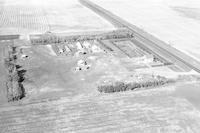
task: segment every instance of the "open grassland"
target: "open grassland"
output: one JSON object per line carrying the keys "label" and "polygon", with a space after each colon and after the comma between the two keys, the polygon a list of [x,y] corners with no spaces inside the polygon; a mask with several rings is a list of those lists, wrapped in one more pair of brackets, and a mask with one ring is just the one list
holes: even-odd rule
{"label": "open grassland", "polygon": [[108,22],[98,16],[97,15],[81,5],[78,1],[62,0],[45,0],[41,1],[37,0],[21,0],[17,1],[13,0],[4,0],[6,1],[1,0],[0,3],[1,10],[0,11],[0,34],[20,34],[25,35],[31,33],[43,33],[47,31],[58,32],[76,32],[86,30],[100,30],[113,29],[114,27]]}

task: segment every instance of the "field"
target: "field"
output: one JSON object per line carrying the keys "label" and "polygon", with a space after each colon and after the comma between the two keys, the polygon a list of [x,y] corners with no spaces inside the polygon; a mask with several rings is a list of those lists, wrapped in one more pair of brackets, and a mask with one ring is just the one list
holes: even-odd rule
{"label": "field", "polygon": [[200,129],[200,112],[189,102],[180,96],[174,96],[175,88],[171,87],[164,88],[164,87],[158,90],[118,93],[106,95],[82,95],[71,98],[66,97],[64,98],[59,98],[49,101],[44,100],[40,103],[36,101],[30,104],[25,104],[24,106],[10,107],[1,107],[0,114],[0,120],[1,130],[3,133],[30,132],[32,133],[39,132],[47,133],[52,132],[58,133],[63,132],[69,132],[94,133],[98,132],[105,133],[112,132],[116,133],[121,132],[130,132],[134,131],[136,132],[159,133],[180,133],[178,132],[187,133],[197,133]]}
{"label": "field", "polygon": [[140,0],[124,0],[126,1],[119,0],[115,0],[115,3],[111,0],[94,0],[95,3],[110,11],[120,17],[152,34],[164,41],[170,45],[180,50],[198,60],[200,60],[200,56],[199,51],[200,49],[199,44],[200,40],[200,36],[199,32],[200,28],[199,18],[200,14],[200,4],[198,0]]}
{"label": "field", "polygon": [[43,33],[48,31],[55,32],[76,32],[89,30],[90,31],[109,30],[115,28],[111,24],[95,14],[88,9],[82,6],[78,1],[62,0],[56,1],[58,0],[46,0],[42,1],[36,0],[30,0],[27,4],[27,0],[21,0],[17,1],[13,0],[1,0],[0,5],[1,9],[0,14],[0,34],[21,34],[26,36],[31,33]]}
{"label": "field", "polygon": [[[10,103],[6,103],[5,90],[2,84],[0,95],[0,117],[0,126],[2,132],[51,132],[49,131],[58,132],[82,131],[89,132],[106,132],[107,130],[115,132],[116,130],[127,131],[135,130],[136,131],[148,131],[152,132],[156,129],[156,132],[179,131],[199,130],[199,111],[195,107],[199,107],[198,98],[193,92],[200,93],[195,87],[200,85],[197,81],[193,86],[187,85],[192,88],[191,93],[187,93],[188,89],[182,90],[180,89],[188,83],[186,81],[178,83],[167,84],[153,88],[144,88],[139,91],[131,91],[111,93],[109,95],[99,92],[97,86],[107,82],[117,81],[132,82],[148,80],[148,78],[143,78],[154,75],[158,75],[170,78],[175,78],[180,74],[196,74],[194,73],[178,73],[171,70],[167,66],[143,68],[134,68],[136,63],[132,61],[138,57],[119,56],[105,48],[106,52],[103,49],[97,50],[102,45],[95,41],[82,42],[82,44],[86,48],[86,54],[82,51],[78,51],[80,47],[80,43],[74,42],[73,43],[45,45],[24,45],[22,40],[15,40],[14,43],[17,47],[16,51],[18,51],[16,63],[26,70],[25,75],[25,79],[23,83],[26,93],[25,97],[21,101]],[[1,54],[5,47],[13,42],[1,42]],[[88,68],[85,69],[82,63],[77,63],[82,60],[87,61]],[[2,71],[0,72],[6,76],[2,60],[0,66]],[[128,41],[124,40],[131,47],[136,49],[137,47]],[[1,76],[0,82],[4,84],[4,77]],[[66,46],[74,53],[68,54],[69,50],[66,50]],[[118,47],[124,47],[119,44],[123,42],[120,40]],[[117,47],[112,46],[113,51],[117,49]],[[133,67],[131,70],[127,66]],[[82,69],[75,69],[78,67]],[[195,99],[192,99],[193,95]],[[90,50],[96,51],[91,52]],[[112,41],[116,43],[113,39]]]}
{"label": "field", "polygon": [[4,57],[5,51],[7,48],[8,43],[4,43],[3,45],[1,42],[0,49],[0,76],[1,74],[0,79],[0,98],[1,96],[0,100],[0,104],[7,102],[6,91],[5,85],[6,77],[6,69],[4,65]]}
{"label": "field", "polygon": [[[105,82],[110,82],[121,81],[126,82],[139,81],[139,77],[143,77],[145,80],[145,73],[151,76],[153,74],[168,77],[170,76],[174,78],[179,74],[175,72],[160,62],[153,59],[153,55],[148,54],[140,49],[129,40],[119,41],[115,40],[111,40],[116,44],[114,44],[110,41],[95,41],[97,40],[90,41],[78,42],[74,42],[58,44],[38,45],[33,45],[29,44],[23,45],[27,43],[20,40],[15,40],[14,43],[17,47],[17,51],[16,64],[23,67],[21,69],[25,70],[25,80],[23,81],[23,85],[26,91],[25,101],[31,101],[34,99],[40,100],[39,99],[59,97],[65,96],[72,97],[80,95],[94,94],[98,94],[97,86]],[[1,93],[2,96],[6,96],[5,90],[5,84],[3,88],[4,80],[1,81],[3,90]],[[1,50],[5,50],[4,49],[6,42],[1,42],[2,47]],[[4,70],[4,66],[3,59],[6,57],[2,57],[2,70]],[[161,70],[154,68],[157,63]],[[5,99],[0,99],[0,102],[5,103]],[[132,52],[134,56],[130,56],[131,50],[132,47]],[[123,42],[130,45],[123,45],[122,41]],[[141,71],[137,71],[137,69],[141,69]],[[7,44],[12,45],[12,42]],[[113,44],[112,46],[109,44]],[[142,69],[146,68],[146,70]],[[128,49],[126,48],[131,47]]]}
{"label": "field", "polygon": [[[0,34],[21,34],[20,39],[13,40],[5,39],[11,36],[0,36],[0,132],[5,133],[34,133],[39,132],[46,133],[55,132],[106,133],[142,132],[149,133],[198,133],[200,130],[200,104],[199,100],[200,74],[184,65],[191,62],[183,62],[178,58],[173,59],[173,53],[166,53],[161,49],[150,49],[150,45],[155,44],[145,40],[142,41],[137,38],[136,33],[129,35],[127,30],[122,32],[107,21],[82,5],[78,1],[66,0],[23,0],[0,0]],[[159,38],[184,51],[193,55],[197,58],[200,54],[198,52],[198,25],[198,7],[192,8],[196,5],[189,4],[185,0],[184,4],[180,5],[181,0],[161,0],[114,0],[91,0],[93,1],[133,24],[153,34]],[[53,34],[49,33],[29,36],[31,41],[26,38],[30,34],[43,33],[48,31],[54,32],[62,34]],[[196,26],[195,30],[189,29],[191,25]],[[192,39],[191,44],[187,39]],[[167,56],[161,56],[162,51],[165,55]],[[188,5],[188,8],[182,8]],[[194,47],[197,50],[195,54]],[[188,38],[184,36],[188,34]]]}
{"label": "field", "polygon": [[[114,38],[117,36],[121,35],[120,31],[117,31],[119,35],[115,35],[113,39],[109,34],[99,35],[105,38],[109,35],[112,38],[106,39],[96,39],[98,35],[91,40],[71,41],[73,40],[71,38],[77,37],[76,35],[72,36],[67,39],[63,36],[58,36],[58,38],[54,39],[52,34],[51,43],[43,44],[44,41],[35,41],[36,43],[31,43],[24,40],[16,40],[12,41],[4,40],[0,41],[2,53],[6,53],[5,49],[9,45],[16,49],[11,52],[10,56],[6,57],[2,55],[2,60],[1,65],[3,73],[6,63],[3,59],[6,58],[11,62],[11,66],[21,66],[19,71],[24,70],[25,74],[21,76],[24,80],[17,83],[22,84],[25,89],[25,98],[21,101],[30,101],[44,99],[49,99],[66,96],[69,97],[73,97],[81,95],[94,94],[98,94],[98,86],[105,83],[123,82],[128,84],[132,82],[145,82],[147,81],[152,83],[159,80],[153,78],[157,75],[162,76],[170,79],[175,80],[179,74],[197,74],[193,71],[183,71],[179,68],[183,66],[174,66],[177,64],[169,63],[167,62],[154,53],[133,42],[133,37],[128,38],[128,35],[122,38]],[[6,95],[5,77],[2,76],[2,92],[1,90],[2,99],[0,99],[0,103],[6,103],[4,98]],[[15,68],[7,75],[12,75],[18,67]],[[10,80],[6,80],[12,83],[15,80]],[[58,40],[65,40],[62,42],[58,43]],[[8,88],[13,88],[11,84]],[[12,65],[13,60],[15,65]],[[154,84],[160,83],[160,81]],[[14,75],[12,79],[14,79]]]}

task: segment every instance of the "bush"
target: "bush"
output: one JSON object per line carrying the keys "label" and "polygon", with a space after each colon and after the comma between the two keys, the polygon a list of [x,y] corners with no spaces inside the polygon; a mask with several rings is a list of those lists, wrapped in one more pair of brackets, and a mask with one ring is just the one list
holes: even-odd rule
{"label": "bush", "polygon": [[99,92],[110,93],[119,92],[121,91],[134,90],[138,88],[142,88],[153,87],[164,85],[168,83],[171,83],[176,82],[174,80],[165,78],[165,77],[158,76],[155,78],[151,79],[147,81],[139,82],[134,82],[126,83],[119,81],[116,82],[112,84],[110,83],[106,85],[102,85],[98,86],[98,90]]}
{"label": "bush", "polygon": [[122,82],[119,82],[119,81],[115,83],[113,89],[114,87],[114,92],[125,91],[127,86],[125,86],[127,85]]}
{"label": "bush", "polygon": [[15,55],[16,53],[16,47],[11,47],[13,48],[9,48],[13,51],[8,51],[8,57],[4,59],[4,64],[8,71],[8,75],[6,83],[7,93],[7,97],[9,102],[12,101],[14,101],[22,99],[24,96],[25,98],[25,90],[22,83],[24,80],[24,72],[25,74],[26,70],[18,70],[22,67],[21,66],[16,64],[17,56]]}
{"label": "bush", "polygon": [[7,95],[9,103],[11,101],[15,101],[20,99],[24,97],[25,95],[25,91],[23,86],[21,82],[20,81],[21,77],[18,75],[18,71],[15,70],[14,72],[10,73],[7,79],[6,85],[7,89]]}

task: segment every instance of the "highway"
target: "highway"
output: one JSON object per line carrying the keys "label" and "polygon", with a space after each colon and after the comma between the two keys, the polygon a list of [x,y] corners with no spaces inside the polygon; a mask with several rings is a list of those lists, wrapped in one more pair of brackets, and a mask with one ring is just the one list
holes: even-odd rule
{"label": "highway", "polygon": [[190,69],[192,69],[199,73],[200,73],[200,62],[199,62],[191,57],[174,48],[170,46],[164,42],[155,37],[139,28],[132,24],[126,21],[107,10],[99,6],[88,0],[79,0],[82,4],[92,10],[99,15],[103,17],[112,23],[114,23],[118,25],[120,27],[124,27],[130,30],[131,30],[134,35],[134,40],[132,40],[136,42],[136,45],[139,45],[140,47],[144,47],[160,57],[163,58],[169,62],[173,63],[186,70],[187,71]]}

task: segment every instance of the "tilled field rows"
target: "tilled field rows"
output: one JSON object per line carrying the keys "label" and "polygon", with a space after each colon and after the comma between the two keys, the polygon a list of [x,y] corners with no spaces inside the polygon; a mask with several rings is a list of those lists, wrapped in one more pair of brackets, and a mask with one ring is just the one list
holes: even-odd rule
{"label": "tilled field rows", "polygon": [[4,6],[5,0],[0,0],[0,16],[2,14]]}
{"label": "tilled field rows", "polygon": [[90,133],[99,132],[129,132],[133,131],[138,132],[161,132],[165,133],[182,131],[183,133],[200,131],[200,112],[195,109],[191,104],[184,99],[172,97],[171,94],[171,89],[168,90],[154,91],[154,90],[135,93],[130,92],[106,95],[92,96],[87,98],[73,99],[62,98],[54,101],[38,103],[28,104],[24,106],[13,108],[12,107],[4,108],[0,111],[0,128],[2,133],[23,132],[55,132],[92,132]]}
{"label": "tilled field rows", "polygon": [[42,9],[42,8],[18,6],[10,5],[8,6],[4,6],[4,8],[1,14],[0,15],[0,27],[7,28],[15,28],[17,29],[16,33],[24,33],[21,31],[26,30],[31,30],[35,32],[45,32],[49,30],[49,26],[46,18]]}

